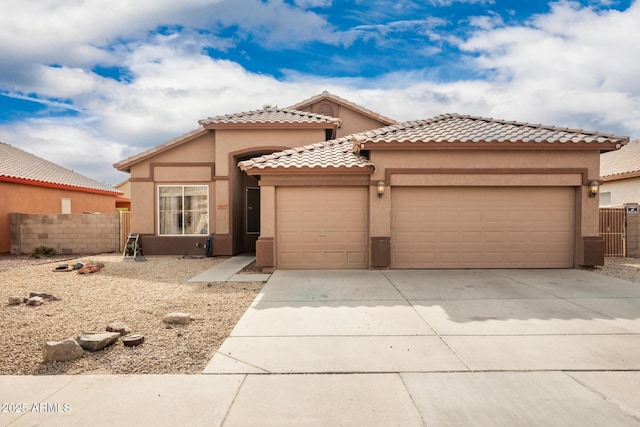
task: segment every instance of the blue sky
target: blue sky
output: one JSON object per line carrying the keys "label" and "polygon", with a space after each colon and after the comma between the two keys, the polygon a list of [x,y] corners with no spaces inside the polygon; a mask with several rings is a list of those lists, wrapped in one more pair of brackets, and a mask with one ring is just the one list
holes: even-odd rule
{"label": "blue sky", "polygon": [[408,121],[450,112],[592,130],[640,138],[640,0],[531,1],[527,0],[357,0],[353,1],[317,0],[93,0],[84,2],[60,0],[3,0],[0,4],[0,140],[104,182],[115,184],[128,177],[112,168],[113,163],[196,128],[198,120],[213,115],[252,110],[268,104],[286,107],[326,90],[394,119]]}

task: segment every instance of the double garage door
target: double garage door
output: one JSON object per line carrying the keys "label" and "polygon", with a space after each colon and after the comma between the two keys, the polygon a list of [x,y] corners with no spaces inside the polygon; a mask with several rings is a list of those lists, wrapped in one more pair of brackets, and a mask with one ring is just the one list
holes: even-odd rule
{"label": "double garage door", "polygon": [[572,268],[575,230],[575,190],[571,187],[395,187],[392,192],[391,268]]}
{"label": "double garage door", "polygon": [[[573,268],[575,229],[575,191],[573,187],[393,187],[391,192],[391,268]],[[368,216],[368,189],[361,187],[281,187],[276,190],[277,266],[282,269],[340,269],[368,267],[369,235]]]}

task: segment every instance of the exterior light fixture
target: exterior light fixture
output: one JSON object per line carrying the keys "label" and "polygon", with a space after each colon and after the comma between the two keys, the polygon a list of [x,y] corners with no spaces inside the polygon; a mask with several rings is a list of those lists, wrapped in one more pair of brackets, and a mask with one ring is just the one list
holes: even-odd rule
{"label": "exterior light fixture", "polygon": [[593,180],[593,181],[590,182],[589,187],[589,197],[592,198],[593,198],[598,194],[599,190],[599,185],[600,185],[598,181]]}
{"label": "exterior light fixture", "polygon": [[385,192],[386,186],[385,182],[382,180],[381,180],[377,182],[377,193],[379,198],[381,198]]}

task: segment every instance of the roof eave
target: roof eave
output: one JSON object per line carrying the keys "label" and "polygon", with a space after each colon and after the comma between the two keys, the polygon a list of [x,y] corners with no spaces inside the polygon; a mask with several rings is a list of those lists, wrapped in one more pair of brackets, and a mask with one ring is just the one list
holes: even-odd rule
{"label": "roof eave", "polygon": [[334,122],[271,122],[249,123],[202,123],[203,128],[207,130],[220,130],[243,129],[322,129],[332,128],[335,129],[340,126],[340,121]]}
{"label": "roof eave", "polygon": [[0,182],[4,182],[27,185],[50,188],[69,190],[87,193],[108,195],[117,197],[125,193],[114,189],[113,191],[100,189],[91,188],[58,183],[13,177],[4,175],[0,177]]}
{"label": "roof eave", "polygon": [[152,148],[123,160],[117,163],[113,164],[113,167],[120,171],[130,173],[130,168],[134,165],[154,156],[193,140],[203,135],[207,134],[210,131],[206,129],[197,129],[187,134]]}
{"label": "roof eave", "polygon": [[375,172],[375,168],[372,164],[367,166],[355,167],[348,167],[344,166],[338,167],[311,167],[307,166],[301,167],[292,167],[288,168],[284,167],[270,167],[262,169],[256,166],[243,169],[249,176],[270,175],[316,175],[320,174],[325,175],[370,175]]}
{"label": "roof eave", "polygon": [[581,150],[612,151],[620,148],[621,142],[604,143],[574,142],[549,142],[499,141],[449,141],[400,141],[394,140],[377,142],[369,140],[358,142],[360,150],[468,150],[568,150]]}

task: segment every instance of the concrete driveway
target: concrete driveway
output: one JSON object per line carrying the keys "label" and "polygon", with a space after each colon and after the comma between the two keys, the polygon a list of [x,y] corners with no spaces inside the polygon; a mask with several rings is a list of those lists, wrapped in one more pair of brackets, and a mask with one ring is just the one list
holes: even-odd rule
{"label": "concrete driveway", "polygon": [[387,271],[276,271],[204,371],[211,374],[246,374],[246,379],[226,419],[229,424],[282,423],[311,419],[317,426],[348,419],[347,424],[443,425],[640,425],[640,332],[640,285],[580,270],[395,270]]}

